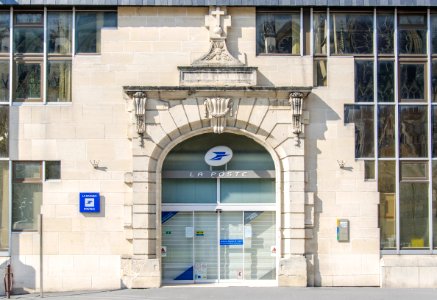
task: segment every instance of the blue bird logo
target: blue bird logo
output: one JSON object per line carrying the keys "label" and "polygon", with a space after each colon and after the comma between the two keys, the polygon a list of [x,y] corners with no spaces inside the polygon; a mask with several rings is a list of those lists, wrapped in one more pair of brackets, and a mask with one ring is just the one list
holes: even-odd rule
{"label": "blue bird logo", "polygon": [[213,152],[216,156],[210,159],[211,160],[219,161],[224,157],[228,156],[230,155],[225,152]]}

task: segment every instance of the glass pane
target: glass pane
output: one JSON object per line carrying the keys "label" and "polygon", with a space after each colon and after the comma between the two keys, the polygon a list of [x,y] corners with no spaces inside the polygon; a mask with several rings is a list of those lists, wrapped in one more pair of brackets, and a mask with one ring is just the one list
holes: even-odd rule
{"label": "glass pane", "polygon": [[15,24],[22,25],[31,25],[29,24],[35,25],[42,24],[43,22],[43,14],[41,13],[18,13],[16,14],[15,15]]}
{"label": "glass pane", "polygon": [[45,179],[48,180],[53,180],[60,179],[61,177],[60,161],[46,161],[45,164]]}
{"label": "glass pane", "polygon": [[234,152],[232,160],[227,164],[227,170],[274,170],[275,168],[274,163],[269,153],[265,151],[264,153],[238,152]]}
{"label": "glass pane", "polygon": [[193,212],[162,212],[162,247],[161,252],[163,268],[163,281],[182,280],[193,280]]}
{"label": "glass pane", "polygon": [[428,152],[427,149],[427,106],[402,106],[398,106],[400,110],[399,115],[399,121],[400,157],[426,157]]}
{"label": "glass pane", "polygon": [[428,183],[420,182],[400,182],[400,235],[401,249],[412,248],[417,249],[421,249],[429,247],[429,225],[428,218],[429,214],[428,207]]}
{"label": "glass pane", "polygon": [[14,49],[15,53],[43,53],[43,49],[44,33],[42,27],[15,27],[14,30],[14,42],[15,46]]}
{"label": "glass pane", "polygon": [[7,251],[9,247],[9,230],[10,226],[9,209],[9,165],[8,161],[0,161],[0,251]]}
{"label": "glass pane", "polygon": [[0,157],[8,157],[9,155],[9,137],[8,139],[9,133],[9,106],[8,106],[2,105],[4,106],[0,106]]}
{"label": "glass pane", "polygon": [[432,83],[432,102],[437,102],[437,61],[433,61],[432,64],[431,85]]}
{"label": "glass pane", "polygon": [[163,179],[162,184],[162,193],[163,203],[217,203],[217,187],[216,179]]}
{"label": "glass pane", "polygon": [[40,212],[40,208],[42,201],[42,183],[13,183],[12,200],[12,230],[38,230],[38,220]]}
{"label": "glass pane", "polygon": [[300,15],[296,13],[297,14],[261,13],[257,13],[257,54],[266,53],[300,54]]}
{"label": "glass pane", "polygon": [[327,60],[315,60],[314,63],[315,68],[314,73],[314,86],[327,86]]}
{"label": "glass pane", "polygon": [[313,15],[314,25],[313,23],[314,45],[314,54],[327,54],[327,17],[325,13],[314,13]]}
{"label": "glass pane", "polygon": [[41,162],[14,162],[13,165],[13,176],[14,181],[19,181],[29,179],[41,179]]}
{"label": "glass pane", "polygon": [[10,49],[10,16],[9,12],[0,12],[0,53],[9,53]]}
{"label": "glass pane", "polygon": [[334,13],[331,16],[331,54],[373,54],[373,14],[356,14]]}
{"label": "glass pane", "polygon": [[401,101],[424,101],[425,97],[425,64],[400,64],[400,85],[399,89]]}
{"label": "glass pane", "polygon": [[432,155],[433,157],[437,157],[437,106],[432,106]]}
{"label": "glass pane", "polygon": [[408,161],[401,161],[400,164],[400,175],[401,181],[427,181],[428,179],[428,163],[426,162]]}
{"label": "glass pane", "polygon": [[432,212],[433,232],[433,243],[434,249],[437,249],[437,161],[433,161],[432,164]]}
{"label": "glass pane", "polygon": [[370,180],[375,179],[375,161],[373,160],[366,160],[364,161],[365,175],[365,180]]}
{"label": "glass pane", "polygon": [[9,100],[9,61],[0,61],[0,102],[8,102]]}
{"label": "glass pane", "polygon": [[432,37],[432,53],[435,54],[437,53],[437,15],[435,14],[431,14],[431,27],[430,29]]}
{"label": "glass pane", "polygon": [[41,98],[41,65],[37,63],[38,64],[17,63],[16,86],[15,97],[18,99],[36,98],[39,99]]}
{"label": "glass pane", "polygon": [[378,157],[395,157],[395,107],[392,105],[379,105],[378,108]]}
{"label": "glass pane", "polygon": [[378,61],[378,75],[377,73],[378,81],[378,102],[394,102],[394,61]]}
{"label": "glass pane", "polygon": [[393,54],[394,50],[394,16],[391,14],[382,14],[377,16],[377,29],[378,43],[377,41],[378,49],[378,54]]}
{"label": "glass pane", "polygon": [[243,259],[244,255],[243,253],[244,235],[243,216],[242,212],[222,212],[220,215],[220,279],[236,279],[240,280],[244,278],[244,263]]}
{"label": "glass pane", "polygon": [[423,15],[400,15],[399,18],[399,54],[425,54],[427,45],[426,42],[426,17]]}
{"label": "glass pane", "polygon": [[355,62],[355,102],[373,102],[374,96],[374,92],[373,69],[373,61],[367,61],[359,60]]}
{"label": "glass pane", "polygon": [[104,12],[103,15],[104,19],[103,26],[105,28],[116,28],[118,24],[117,16],[117,12],[113,11],[115,12]]}
{"label": "glass pane", "polygon": [[381,249],[392,249],[396,248],[396,196],[395,198],[396,184],[395,161],[379,161],[378,170],[378,190],[380,194],[379,217]]}
{"label": "glass pane", "polygon": [[220,179],[221,195],[220,203],[275,203],[275,183],[274,179]]}
{"label": "glass pane", "polygon": [[217,227],[217,213],[213,212],[194,212],[194,266],[194,280],[200,282],[206,280],[218,280],[218,250]]}
{"label": "glass pane", "polygon": [[355,123],[355,158],[368,157],[374,157],[374,118],[373,114],[374,110],[373,106],[369,105],[345,105],[345,124],[350,123]]}
{"label": "glass pane", "polygon": [[100,39],[100,27],[98,27],[97,17],[97,13],[93,12],[77,12],[76,15],[76,53],[96,53],[100,52],[100,42],[98,42]]}
{"label": "glass pane", "polygon": [[47,102],[71,102],[71,76],[72,72],[71,65],[71,61],[48,61],[47,82]]}
{"label": "glass pane", "polygon": [[276,251],[271,250],[277,248],[275,234],[276,230],[275,229],[275,212],[247,211],[244,214],[244,280],[276,280]]}
{"label": "glass pane", "polygon": [[48,39],[48,52],[51,53],[66,54],[70,54],[72,50],[71,48],[72,32],[72,14],[69,12],[49,12],[47,16],[48,28],[48,33],[47,31]]}

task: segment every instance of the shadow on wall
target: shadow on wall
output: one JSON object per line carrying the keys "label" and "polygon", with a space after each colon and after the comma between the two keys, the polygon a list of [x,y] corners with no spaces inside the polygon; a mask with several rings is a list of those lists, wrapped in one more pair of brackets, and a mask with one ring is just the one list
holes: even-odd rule
{"label": "shadow on wall", "polygon": [[[13,252],[11,257],[11,268],[13,275],[13,294],[21,294],[28,293],[36,291],[37,287],[36,281],[37,271],[35,268],[39,261],[39,255],[14,255],[13,253],[19,253],[24,250],[22,245],[20,245],[20,240],[19,235],[22,233],[12,233],[12,239],[16,241],[14,242],[11,251]],[[33,233],[32,235],[32,241],[33,239]]]}
{"label": "shadow on wall", "polygon": [[317,147],[318,140],[327,140],[325,135],[328,130],[327,122],[332,121],[338,121],[342,119],[335,110],[317,95],[317,89],[315,93],[311,93],[306,102],[306,108],[310,113],[310,124],[306,126],[305,139],[305,168],[309,174],[309,180],[306,186],[306,192],[314,192],[314,210],[313,233],[312,239],[306,241],[306,253],[312,256],[313,259],[307,259],[308,269],[308,286],[322,286],[322,280],[320,272],[318,255],[318,236],[320,229],[319,217],[323,210],[323,204],[321,200],[317,195],[318,187],[317,168],[318,170],[317,159],[321,152]]}

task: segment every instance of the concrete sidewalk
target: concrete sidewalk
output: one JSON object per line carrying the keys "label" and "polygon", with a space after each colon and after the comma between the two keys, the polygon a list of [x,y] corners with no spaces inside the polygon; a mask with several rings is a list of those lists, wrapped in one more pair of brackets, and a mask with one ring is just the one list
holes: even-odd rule
{"label": "concrete sidewalk", "polygon": [[[94,291],[59,293],[46,293],[44,298],[52,300],[112,300],[116,299],[127,300],[136,300],[140,299],[153,300],[259,300],[263,299],[270,300],[381,300],[408,300],[437,299],[437,289],[392,289],[370,288],[289,288],[267,287],[227,287],[198,286],[194,287],[167,287],[156,289],[143,289],[107,291]],[[14,295],[10,299],[40,299],[39,294],[28,294],[26,295]]]}

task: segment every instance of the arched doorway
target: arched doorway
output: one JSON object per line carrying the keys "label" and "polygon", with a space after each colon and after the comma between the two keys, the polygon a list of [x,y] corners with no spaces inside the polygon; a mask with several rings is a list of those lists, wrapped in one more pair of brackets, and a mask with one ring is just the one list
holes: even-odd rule
{"label": "arched doorway", "polygon": [[[194,283],[219,282],[223,283],[261,281],[265,283],[276,281],[277,251],[277,239],[275,166],[271,156],[264,148],[250,138],[230,133],[217,134],[207,133],[187,140],[174,147],[164,160],[162,171],[162,195],[161,238],[162,278],[164,283]],[[227,148],[221,148],[210,150],[219,145]]]}

